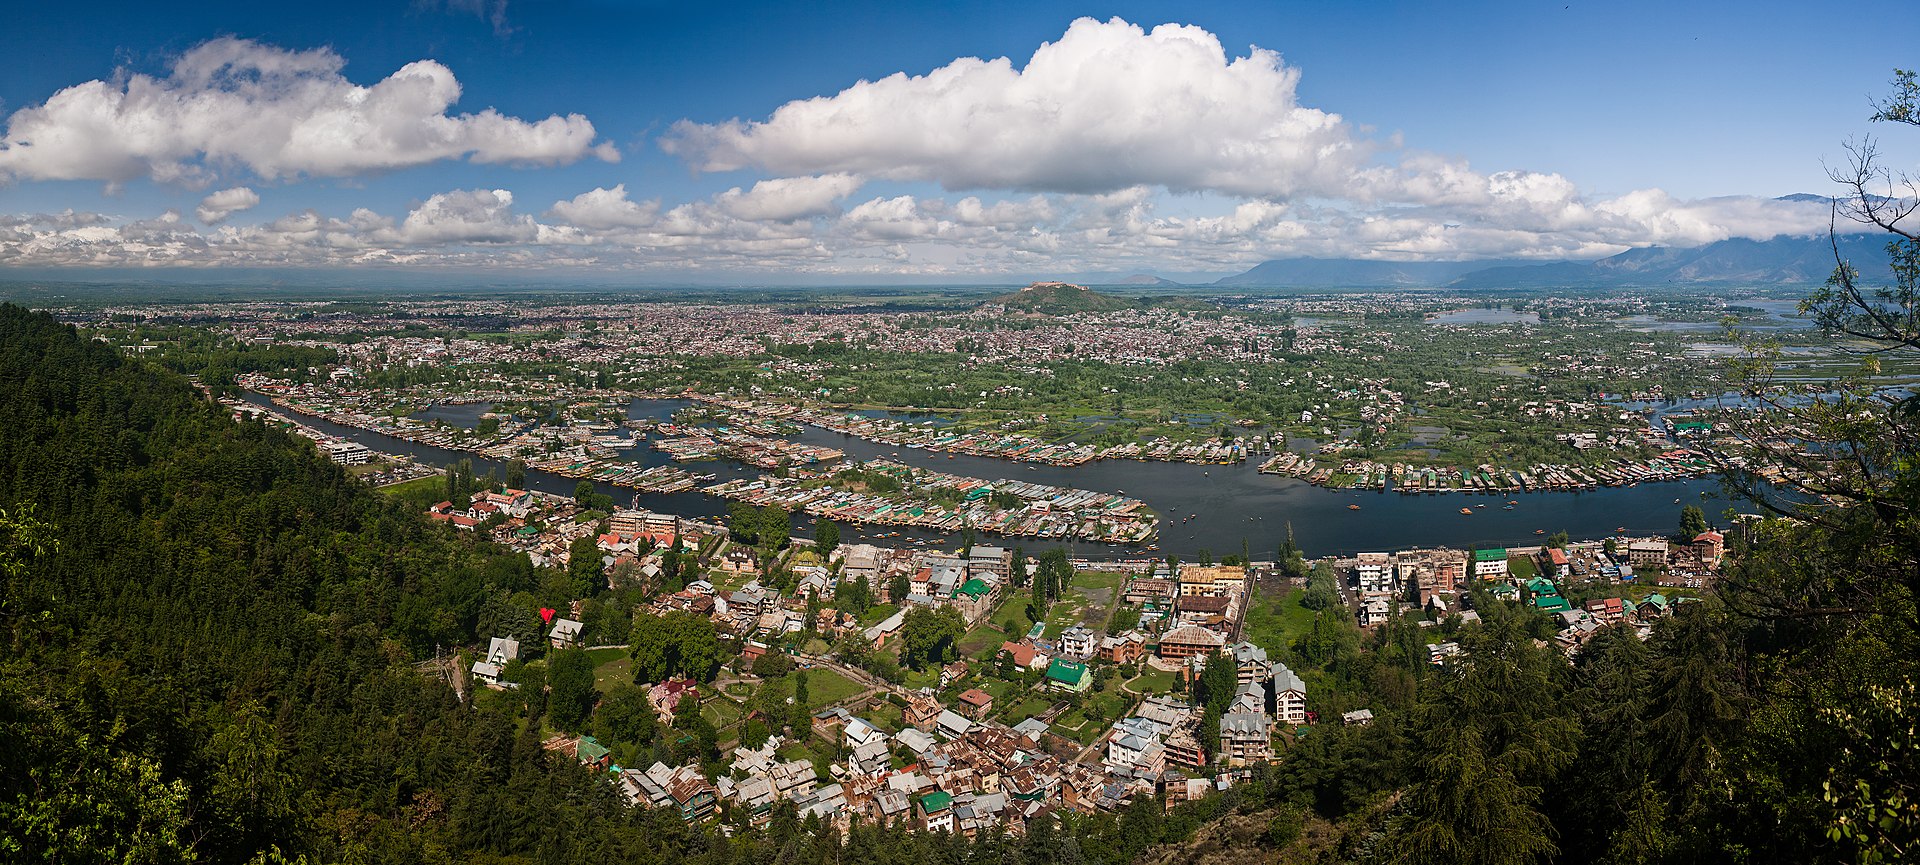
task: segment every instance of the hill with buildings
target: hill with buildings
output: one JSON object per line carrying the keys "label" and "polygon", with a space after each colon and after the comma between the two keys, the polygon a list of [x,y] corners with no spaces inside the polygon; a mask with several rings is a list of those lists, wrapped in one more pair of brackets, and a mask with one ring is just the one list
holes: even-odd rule
{"label": "hill with buildings", "polygon": [[1045,281],[1033,283],[1017,291],[992,298],[987,302],[1000,304],[1009,308],[1038,314],[1059,315],[1086,312],[1106,312],[1132,307],[1136,303],[1129,299],[1096,292],[1085,286],[1064,282]]}

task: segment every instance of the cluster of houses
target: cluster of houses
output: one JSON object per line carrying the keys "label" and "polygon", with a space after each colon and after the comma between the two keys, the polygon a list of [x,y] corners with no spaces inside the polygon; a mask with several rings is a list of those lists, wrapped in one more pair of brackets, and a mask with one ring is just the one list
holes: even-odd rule
{"label": "cluster of houses", "polygon": [[[1478,616],[1464,609],[1461,597],[1471,578],[1489,586],[1496,598],[1527,602],[1549,614],[1581,613],[1562,596],[1559,585],[1573,579],[1594,579],[1612,583],[1648,583],[1699,588],[1717,577],[1725,556],[1725,537],[1717,531],[1705,531],[1688,543],[1675,543],[1665,538],[1638,538],[1617,542],[1609,553],[1601,543],[1585,543],[1559,547],[1482,548],[1469,551],[1441,549],[1362,553],[1337,562],[1352,589],[1357,619],[1364,628],[1383,623],[1410,602],[1439,614],[1458,613],[1470,620]],[[1518,581],[1509,564],[1517,558],[1532,562],[1537,576]]]}

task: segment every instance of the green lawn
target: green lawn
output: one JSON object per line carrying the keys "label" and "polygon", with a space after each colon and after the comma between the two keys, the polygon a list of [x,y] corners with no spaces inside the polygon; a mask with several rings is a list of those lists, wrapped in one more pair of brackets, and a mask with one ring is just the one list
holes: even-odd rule
{"label": "green lawn", "polygon": [[717,730],[726,727],[736,722],[742,717],[743,713],[739,707],[724,699],[713,699],[708,701],[702,706],[701,713]]}
{"label": "green lawn", "polygon": [[881,622],[897,611],[897,606],[890,604],[877,604],[869,608],[857,618],[861,626],[869,626]]}
{"label": "green lawn", "polygon": [[1271,652],[1281,651],[1310,629],[1314,612],[1301,605],[1305,589],[1293,588],[1282,593],[1262,592],[1255,597],[1246,615],[1242,633],[1246,639]]}
{"label": "green lawn", "polygon": [[433,501],[440,501],[446,488],[446,480],[437,474],[400,483],[379,487],[379,491],[398,497],[412,498],[425,496],[431,493],[441,493]]}
{"label": "green lawn", "polygon": [[998,651],[1001,644],[1005,641],[1016,638],[1018,634],[1009,635],[1004,631],[989,617],[984,619],[963,637],[958,647],[960,654],[965,657],[983,661],[991,659]]}
{"label": "green lawn", "polygon": [[888,732],[895,732],[903,728],[903,711],[898,707],[890,703],[882,703],[860,716]]}
{"label": "green lawn", "polygon": [[1023,699],[1007,704],[1005,709],[1000,712],[1001,716],[1010,726],[1028,718],[1038,715],[1053,705],[1054,701],[1038,694],[1033,694]]}
{"label": "green lawn", "polygon": [[588,656],[594,664],[595,688],[603,692],[618,684],[632,684],[631,661],[627,648],[588,649]]}
{"label": "green lawn", "polygon": [[814,710],[843,701],[865,690],[865,686],[832,669],[818,667],[807,670],[808,700],[810,710]]}
{"label": "green lawn", "polygon": [[1170,672],[1148,667],[1145,673],[1127,682],[1127,687],[1134,692],[1145,694],[1166,694],[1173,690],[1177,682],[1176,674]]}
{"label": "green lawn", "polygon": [[1515,580],[1524,581],[1530,579],[1537,575],[1537,568],[1532,556],[1517,556],[1508,558],[1508,568],[1511,575]]}

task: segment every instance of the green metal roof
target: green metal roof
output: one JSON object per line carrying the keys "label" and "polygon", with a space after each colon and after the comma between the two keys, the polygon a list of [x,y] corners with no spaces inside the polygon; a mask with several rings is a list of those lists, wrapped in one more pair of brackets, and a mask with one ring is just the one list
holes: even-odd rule
{"label": "green metal roof", "polygon": [[1087,673],[1087,667],[1083,664],[1057,659],[1053,659],[1048,667],[1047,678],[1055,680],[1064,684],[1077,685]]}
{"label": "green metal roof", "polygon": [[944,791],[936,791],[922,796],[919,801],[924,813],[931,813],[946,809],[951,806],[952,796]]}
{"label": "green metal roof", "polygon": [[1504,548],[1494,548],[1492,549],[1483,549],[1475,551],[1475,560],[1483,562],[1501,560],[1508,558],[1507,550]]}
{"label": "green metal roof", "polygon": [[600,744],[591,736],[583,736],[579,741],[576,747],[576,756],[584,762],[597,761],[607,756],[610,752],[608,748]]}
{"label": "green metal roof", "polygon": [[967,580],[959,589],[957,592],[975,597],[980,597],[989,593],[989,587],[980,579],[975,578]]}
{"label": "green metal roof", "polygon": [[1570,609],[1569,603],[1563,598],[1557,595],[1542,595],[1533,599],[1533,603],[1537,608],[1547,612],[1557,612]]}

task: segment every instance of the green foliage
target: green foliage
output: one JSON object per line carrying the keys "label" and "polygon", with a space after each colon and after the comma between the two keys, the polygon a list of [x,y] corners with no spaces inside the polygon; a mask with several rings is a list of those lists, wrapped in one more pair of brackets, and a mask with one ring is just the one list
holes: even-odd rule
{"label": "green foliage", "polygon": [[[1208,658],[1206,665],[1196,683],[1196,697],[1199,703],[1216,716],[1224,712],[1237,690],[1238,680],[1237,667],[1232,656],[1222,651]],[[1217,729],[1217,723],[1212,727],[1203,729]]]}
{"label": "green foliage", "polygon": [[776,506],[760,507],[741,502],[731,502],[728,507],[728,526],[730,535],[735,542],[759,548],[764,555],[786,548],[790,542],[791,516],[787,511]]}
{"label": "green foliage", "polygon": [[548,716],[555,726],[565,731],[577,733],[586,729],[586,722],[592,715],[598,694],[594,688],[593,665],[584,649],[567,649],[554,652],[549,658],[547,679],[549,688]]}
{"label": "green foliage", "polygon": [[816,519],[815,530],[815,549],[824,559],[832,554],[838,547],[840,543],[840,528],[832,519]]}
{"label": "green foliage", "polygon": [[1698,506],[1690,504],[1682,507],[1679,525],[1679,534],[1682,539],[1689,541],[1700,534],[1706,532],[1709,528],[1703,511]]}
{"label": "green foliage", "polygon": [[642,615],[635,618],[632,627],[632,670],[635,683],[655,683],[682,676],[701,682],[711,682],[722,661],[717,632],[711,620],[677,609],[664,616]]}
{"label": "green foliage", "polygon": [[597,739],[610,747],[617,744],[632,745],[647,745],[653,742],[657,732],[656,714],[645,688],[629,684],[621,683],[609,688],[593,711],[592,730]]}
{"label": "green foliage", "polygon": [[902,662],[915,670],[921,670],[953,660],[958,656],[958,644],[965,632],[965,622],[957,610],[948,606],[929,608],[916,606],[906,614],[902,624]]}
{"label": "green foliage", "polygon": [[1331,563],[1323,561],[1313,567],[1307,578],[1306,593],[1302,600],[1302,605],[1312,610],[1321,611],[1343,606]]}

